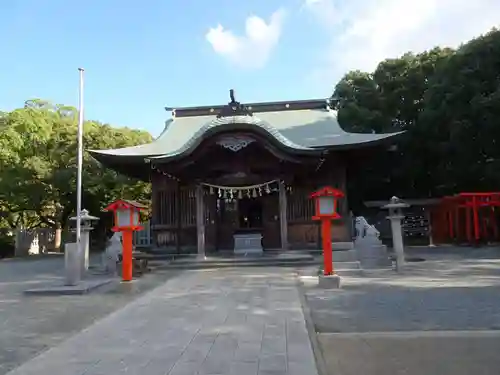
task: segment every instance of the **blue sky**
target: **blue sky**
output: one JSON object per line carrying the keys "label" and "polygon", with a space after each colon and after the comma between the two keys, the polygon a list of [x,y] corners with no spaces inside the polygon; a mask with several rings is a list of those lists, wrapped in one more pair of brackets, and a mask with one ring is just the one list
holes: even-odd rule
{"label": "blue sky", "polygon": [[[245,102],[326,97],[330,95],[336,82],[346,71],[357,68],[371,70],[381,58],[399,55],[408,50],[422,50],[438,44],[455,45],[500,24],[500,6],[493,0],[476,0],[472,6],[466,0],[348,0],[257,0],[237,2],[233,0],[194,1],[154,0],[88,0],[76,1],[50,0],[43,1],[23,0],[0,1],[0,40],[3,53],[0,62],[0,110],[9,110],[21,106],[26,99],[39,98],[76,106],[78,98],[78,67],[85,68],[85,117],[116,125],[146,129],[155,135],[159,134],[168,115],[163,106],[180,106],[222,104],[228,102],[228,89],[235,88],[237,100]],[[466,19],[469,26],[457,27],[457,23]],[[452,1],[455,11],[441,12],[449,7]]]}

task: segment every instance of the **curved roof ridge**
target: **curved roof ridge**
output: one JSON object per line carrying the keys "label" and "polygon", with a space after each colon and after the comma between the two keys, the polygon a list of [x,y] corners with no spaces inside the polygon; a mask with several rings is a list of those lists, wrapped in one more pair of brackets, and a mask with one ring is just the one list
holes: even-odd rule
{"label": "curved roof ridge", "polygon": [[[300,145],[292,141],[281,133],[280,130],[268,122],[263,120],[257,116],[254,115],[250,117],[248,116],[233,116],[231,124],[245,123],[258,126],[262,128],[272,135],[278,140],[286,146],[289,147],[306,150],[310,149],[312,148],[302,145]],[[216,125],[225,125],[229,123],[220,120],[226,119],[224,118],[217,118],[211,122],[218,124]],[[247,119],[251,119],[254,121],[247,121]]]}
{"label": "curved roof ridge", "polygon": [[256,130],[290,151],[301,152],[317,151],[321,149],[334,149],[362,147],[366,145],[378,143],[384,139],[394,137],[401,132],[380,134],[352,133],[344,130],[338,122],[338,111],[327,106],[321,108],[291,109],[259,112],[248,115],[242,115],[236,114],[218,118],[215,112],[207,115],[197,116],[174,116],[165,122],[165,127],[158,137],[150,143],[140,145],[109,150],[89,150],[92,154],[113,157],[128,157],[142,159],[148,158],[176,156],[198,145],[202,140],[216,132],[231,131],[249,131]]}
{"label": "curved roof ridge", "polygon": [[254,115],[252,116],[234,116],[215,118],[206,123],[193,134],[185,143],[175,150],[161,155],[152,156],[150,159],[158,159],[180,155],[190,150],[198,145],[203,139],[205,134],[213,129],[226,127],[230,129],[229,125],[240,124],[245,124],[258,126],[286,147],[307,151],[313,151],[316,149],[306,146],[300,145],[292,141],[283,135],[280,131],[270,124]]}
{"label": "curved roof ridge", "polygon": [[175,119],[175,117],[173,117],[166,120],[165,123],[164,127],[160,134],[152,141],[155,142],[161,138],[168,130],[173,123]]}

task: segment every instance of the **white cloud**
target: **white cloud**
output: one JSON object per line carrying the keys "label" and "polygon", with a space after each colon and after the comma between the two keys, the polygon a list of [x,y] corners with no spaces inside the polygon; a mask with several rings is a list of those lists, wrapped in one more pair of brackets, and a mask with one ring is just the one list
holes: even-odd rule
{"label": "white cloud", "polygon": [[260,17],[254,15],[247,18],[245,24],[245,36],[236,35],[232,30],[226,30],[220,23],[217,27],[209,29],[205,36],[207,40],[211,45],[215,52],[228,60],[235,65],[246,68],[260,68],[264,67],[278,43],[281,35],[282,26],[285,13],[282,8],[272,14],[268,23]]}
{"label": "white cloud", "polygon": [[495,0],[336,0],[305,0],[304,6],[324,28],[331,38],[331,43],[325,50],[327,55],[315,75],[319,78],[337,79],[347,71],[357,69],[373,71],[377,63],[387,58],[399,56],[408,51],[420,52],[438,45],[456,47],[461,43],[488,31],[493,27],[500,25],[500,1]]}
{"label": "white cloud", "polygon": [[342,19],[340,11],[334,1],[326,0],[305,0],[302,9],[306,9],[306,10],[311,12],[318,21],[326,28],[330,28],[338,24]]}

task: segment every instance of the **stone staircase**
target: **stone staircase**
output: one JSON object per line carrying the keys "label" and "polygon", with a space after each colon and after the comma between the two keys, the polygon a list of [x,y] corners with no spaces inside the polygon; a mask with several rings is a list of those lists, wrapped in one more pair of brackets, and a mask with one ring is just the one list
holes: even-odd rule
{"label": "stone staircase", "polygon": [[222,256],[216,256],[201,258],[194,256],[189,256],[170,261],[169,263],[162,265],[161,269],[210,269],[236,267],[294,267],[311,266],[319,264],[318,259],[307,253],[295,253],[265,254],[261,256],[236,256],[232,255]]}
{"label": "stone staircase", "polygon": [[[196,254],[184,255],[150,252],[147,257],[151,261],[170,261],[161,265],[161,269],[210,269],[236,267],[304,267],[317,270],[322,268],[323,261],[322,256],[322,250],[290,250],[286,251],[276,250],[267,250],[260,254],[234,254],[234,252],[211,254],[201,259]],[[332,242],[334,270],[340,275],[360,275],[364,269],[377,269],[391,267],[392,264],[388,257],[387,249],[373,233],[358,237],[355,242]]]}

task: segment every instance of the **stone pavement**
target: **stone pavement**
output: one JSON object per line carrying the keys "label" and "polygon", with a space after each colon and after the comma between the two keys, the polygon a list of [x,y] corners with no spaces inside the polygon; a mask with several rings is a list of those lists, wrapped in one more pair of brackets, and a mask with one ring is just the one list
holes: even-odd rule
{"label": "stone pavement", "polygon": [[307,288],[307,299],[317,332],[346,333],[359,332],[471,330],[500,330],[500,259],[460,259],[454,260],[428,261],[419,263],[409,264],[406,271],[402,274],[386,271],[365,276],[343,278],[343,289],[338,291],[324,290],[313,288]]}
{"label": "stone pavement", "polygon": [[294,276],[291,272],[283,269],[254,269],[247,269],[186,272],[162,285],[94,324],[68,340],[11,371],[8,375],[80,375],[129,374],[154,375],[228,374],[281,375],[316,375],[317,371]]}
{"label": "stone pavement", "polygon": [[434,254],[425,257],[428,261],[410,264],[402,275],[389,271],[374,272],[364,276],[345,276],[342,290],[322,290],[310,285],[305,285],[307,302],[318,336],[326,366],[331,375],[400,375],[440,374],[467,375],[471,374],[496,375],[500,373],[500,265],[500,259],[486,256],[484,251],[474,250],[474,256],[466,256],[453,253],[451,257]]}
{"label": "stone pavement", "polygon": [[422,332],[409,331],[405,332],[381,332],[320,334],[318,338],[323,351],[326,365],[332,375],[423,375],[472,375],[476,374],[487,375],[498,375],[500,371],[500,331],[440,331]]}
{"label": "stone pavement", "polygon": [[84,296],[24,296],[25,289],[38,287],[61,280],[65,260],[61,257],[48,257],[50,258],[13,261],[0,261],[0,375],[4,375],[9,371],[34,357],[44,351],[59,344],[97,321],[122,307],[180,273],[172,270],[158,270],[142,277],[132,284],[113,283]]}

